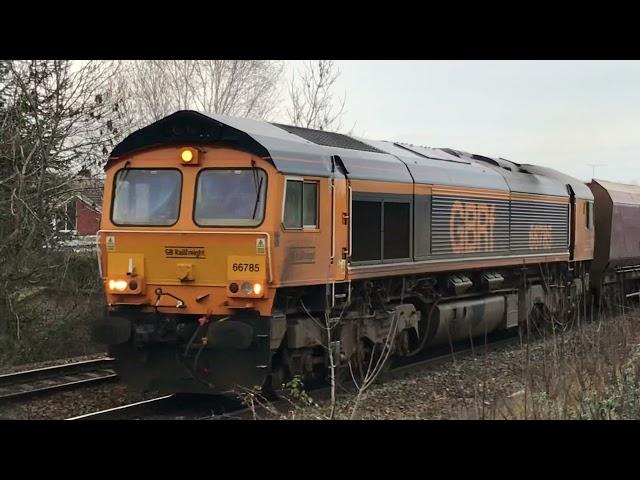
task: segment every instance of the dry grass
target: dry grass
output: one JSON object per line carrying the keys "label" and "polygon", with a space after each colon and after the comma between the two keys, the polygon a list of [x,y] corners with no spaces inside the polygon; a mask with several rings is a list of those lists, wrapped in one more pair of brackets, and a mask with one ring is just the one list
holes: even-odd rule
{"label": "dry grass", "polygon": [[521,349],[522,379],[524,388],[509,395],[498,396],[493,394],[495,385],[481,381],[472,405],[462,411],[461,416],[465,418],[500,419],[640,419],[640,314],[636,311],[613,317],[603,314],[598,321],[585,322],[572,330],[548,329],[540,333],[542,340],[536,348],[529,348],[525,343]]}
{"label": "dry grass", "polygon": [[[569,327],[552,326],[538,330],[529,339],[522,338],[520,344],[498,351],[483,352],[482,348],[476,349],[476,356],[457,361],[438,369],[413,375],[406,379],[395,380],[374,386],[364,395],[358,418],[375,419],[570,419],[640,419],[640,312],[636,310],[622,315],[607,314]],[[328,419],[328,406],[321,400],[318,406],[314,404],[291,409],[288,415],[273,415],[268,418],[309,419]],[[353,405],[353,396],[343,396],[338,399],[335,419],[349,419]]]}

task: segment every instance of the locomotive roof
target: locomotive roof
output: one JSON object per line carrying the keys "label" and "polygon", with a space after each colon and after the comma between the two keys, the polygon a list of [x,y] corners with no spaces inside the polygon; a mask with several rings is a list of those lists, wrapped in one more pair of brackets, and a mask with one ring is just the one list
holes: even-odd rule
{"label": "locomotive roof", "polygon": [[563,185],[570,185],[576,197],[577,198],[585,200],[594,200],[593,194],[587,184],[575,178],[558,171],[551,168],[537,165],[526,164],[522,164],[521,167],[534,174],[539,175],[543,175],[549,178],[554,178]]}
{"label": "locomotive roof", "polygon": [[386,141],[375,141],[337,133],[201,112],[181,110],[132,133],[114,148],[106,166],[118,159],[139,150],[165,145],[187,145],[222,144],[241,149],[270,160],[280,172],[293,175],[330,176],[334,164],[332,157],[339,156],[350,178],[371,180],[450,185],[550,195],[568,196],[566,184],[571,184],[577,196],[592,198],[590,190],[577,180],[548,168],[520,165],[501,158],[491,158],[452,149],[440,149]]}
{"label": "locomotive roof", "polygon": [[462,186],[462,187],[477,187],[497,190],[508,191],[508,186],[502,177],[479,163],[461,160],[443,150],[411,146],[385,141],[364,140],[398,159],[406,165],[416,183]]}
{"label": "locomotive roof", "polygon": [[[580,195],[576,192],[577,198],[582,198],[586,195],[592,199],[589,189],[578,180],[572,178],[550,169],[528,165],[522,165],[500,157],[491,157],[450,149],[446,150],[463,158],[483,163],[503,177],[510,190],[516,192],[558,196],[570,196],[566,185],[571,184],[574,191],[578,190]],[[582,184],[582,189],[578,186]]]}

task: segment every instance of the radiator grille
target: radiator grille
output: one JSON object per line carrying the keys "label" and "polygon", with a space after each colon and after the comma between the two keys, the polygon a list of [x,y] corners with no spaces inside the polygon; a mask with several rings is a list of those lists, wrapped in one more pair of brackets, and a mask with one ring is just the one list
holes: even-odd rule
{"label": "radiator grille", "polygon": [[431,253],[435,255],[470,254],[489,254],[497,252],[507,252],[509,245],[509,203],[505,200],[496,200],[444,195],[434,195],[432,199],[431,222],[432,232]]}
{"label": "radiator grille", "polygon": [[569,208],[568,204],[556,204],[536,202],[512,201],[511,206],[510,250],[518,252],[525,251],[532,251],[567,250],[569,241]]}

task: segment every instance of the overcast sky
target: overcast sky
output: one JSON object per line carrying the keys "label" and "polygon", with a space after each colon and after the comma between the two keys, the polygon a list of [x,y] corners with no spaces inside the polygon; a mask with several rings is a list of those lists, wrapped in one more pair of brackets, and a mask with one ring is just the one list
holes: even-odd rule
{"label": "overcast sky", "polygon": [[[640,61],[337,61],[341,74],[337,88],[338,93],[347,97],[344,124],[348,129],[355,124],[354,134],[368,138],[400,141],[437,147],[449,147],[492,156],[500,156],[519,163],[532,163],[552,167],[584,180],[592,178],[592,167],[587,164],[597,164],[595,178],[640,184]],[[289,72],[297,62],[289,62]]]}

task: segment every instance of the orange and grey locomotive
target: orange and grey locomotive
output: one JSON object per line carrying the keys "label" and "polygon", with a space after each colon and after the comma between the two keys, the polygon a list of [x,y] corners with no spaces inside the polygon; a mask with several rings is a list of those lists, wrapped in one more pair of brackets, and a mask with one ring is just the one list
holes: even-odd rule
{"label": "orange and grey locomotive", "polygon": [[[224,392],[235,388],[277,384],[291,377],[322,378],[331,358],[339,367],[356,371],[376,356],[409,357],[436,345],[522,327],[532,318],[566,318],[590,301],[591,283],[597,282],[597,291],[631,295],[639,290],[640,252],[640,188],[593,182],[590,186],[554,170],[450,149],[437,149],[384,141],[373,141],[340,134],[192,111],[180,111],[131,134],[115,147],[106,165],[105,199],[98,240],[100,265],[108,304],[106,317],[95,325],[95,338],[109,345],[123,380],[160,391]],[[628,222],[634,223],[627,244],[621,239]]]}

